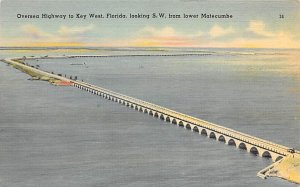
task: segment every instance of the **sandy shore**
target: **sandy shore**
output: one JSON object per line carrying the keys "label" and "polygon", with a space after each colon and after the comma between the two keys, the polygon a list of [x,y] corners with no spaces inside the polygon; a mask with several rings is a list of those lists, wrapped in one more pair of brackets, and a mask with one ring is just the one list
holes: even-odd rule
{"label": "sandy shore", "polygon": [[[299,152],[294,154],[290,154],[283,146],[277,145],[283,149],[284,149],[282,155],[286,156],[281,160],[275,163],[263,170],[258,175],[263,178],[270,177],[278,177],[295,183],[300,184],[300,156]],[[62,76],[58,74],[58,75],[51,73],[46,72],[30,66],[22,62],[20,58],[13,59],[8,59],[2,60],[11,65],[15,68],[31,76],[33,80],[38,80],[47,81],[55,85],[62,86],[69,86],[73,85],[73,81]],[[87,90],[95,89],[96,86],[94,86],[83,82],[75,84],[82,84],[89,89]],[[127,101],[129,97],[118,93],[112,92],[108,90],[109,94],[113,93],[118,95],[118,97],[124,97]],[[46,57],[49,58],[63,58],[61,57]],[[231,129],[230,132],[239,133]],[[132,97],[133,103],[137,101]],[[101,88],[97,89],[103,90],[107,91],[106,89]],[[264,140],[258,140],[260,141],[267,142]],[[154,104],[150,103],[150,107]],[[163,107],[159,107],[160,109]],[[156,107],[158,106],[153,105]],[[256,139],[258,138],[253,137]],[[168,110],[169,109],[163,109]],[[228,130],[228,128],[225,129]],[[71,57],[66,57],[69,58]]]}
{"label": "sandy shore", "polygon": [[277,163],[279,164],[273,165],[275,166],[264,174],[268,177],[278,177],[295,183],[300,184],[300,154],[295,154],[284,158]]}
{"label": "sandy shore", "polygon": [[[71,80],[68,79],[60,76],[58,75],[48,73],[35,68],[25,64],[21,61],[23,59],[19,58],[14,58],[16,59],[6,59],[2,60],[2,61],[11,65],[15,68],[31,76],[33,78],[29,78],[32,80],[36,80],[47,81],[54,85],[61,86],[70,86],[72,85]],[[55,58],[54,56],[53,58]]]}

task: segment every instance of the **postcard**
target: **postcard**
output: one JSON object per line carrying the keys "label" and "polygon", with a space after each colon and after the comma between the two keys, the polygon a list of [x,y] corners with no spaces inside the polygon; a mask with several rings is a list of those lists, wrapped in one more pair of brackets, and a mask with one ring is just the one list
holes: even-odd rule
{"label": "postcard", "polygon": [[23,186],[63,187],[78,186],[90,187],[101,186],[134,186],[138,187],[145,186],[189,186],[229,187],[236,186],[298,186],[300,182],[300,35],[300,0],[268,0],[258,1],[236,0],[79,0],[1,0],[0,5],[0,182],[0,187]]}

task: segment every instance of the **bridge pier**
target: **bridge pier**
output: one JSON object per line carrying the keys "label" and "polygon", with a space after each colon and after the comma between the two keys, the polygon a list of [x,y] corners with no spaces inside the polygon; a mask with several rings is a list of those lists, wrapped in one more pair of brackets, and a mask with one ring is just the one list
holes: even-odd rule
{"label": "bridge pier", "polygon": [[158,119],[163,120],[161,121],[165,121],[164,115],[165,114],[161,113],[158,115]]}
{"label": "bridge pier", "polygon": [[175,118],[173,118],[171,122],[172,124],[177,125],[178,125],[178,120]]}
{"label": "bridge pier", "polygon": [[[193,129],[196,125],[189,123],[190,127],[189,130],[193,131]],[[188,125],[188,124],[187,123],[187,125]]]}
{"label": "bridge pier", "polygon": [[142,112],[171,124],[173,124],[191,131],[199,133],[200,135],[204,135],[211,139],[215,139],[217,141],[223,142],[230,146],[234,146],[238,149],[243,149],[250,153],[261,157],[270,158],[274,162],[286,156],[278,153],[276,149],[272,147],[268,147],[264,142],[250,142],[248,138],[244,136],[239,134],[235,136],[235,132],[229,132],[223,133],[222,130],[215,130],[209,126],[206,122],[202,124],[198,122],[194,123],[183,118],[179,118],[175,117],[177,113],[169,115],[164,112],[164,109],[160,110],[160,108],[156,109],[153,109],[144,103],[139,103],[135,100],[131,100],[126,98],[126,100],[122,99],[122,96],[118,96],[113,93],[102,90],[94,89],[93,87],[85,86],[78,84],[74,82],[73,86],[80,89],[102,97],[109,100],[113,101],[126,106],[135,110]]}
{"label": "bridge pier", "polygon": [[201,128],[195,125],[193,129],[192,128],[193,132],[198,132],[196,133],[200,134],[201,130],[200,131]]}
{"label": "bridge pier", "polygon": [[155,112],[153,117],[158,118],[160,118],[158,117],[162,114],[161,113],[157,112]]}

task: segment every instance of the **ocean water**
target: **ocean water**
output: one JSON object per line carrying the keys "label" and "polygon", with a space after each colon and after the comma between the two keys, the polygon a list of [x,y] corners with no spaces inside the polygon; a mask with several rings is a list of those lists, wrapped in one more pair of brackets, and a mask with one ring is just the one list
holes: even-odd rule
{"label": "ocean water", "polygon": [[[28,80],[28,76],[0,62],[0,186],[156,186],[293,186],[297,185],[275,178],[263,180],[255,176],[258,171],[271,164],[270,160],[252,155],[246,152],[162,121],[120,105],[71,87],[57,87],[45,82]],[[81,80],[182,112],[199,118],[284,145],[300,149],[300,126],[299,51],[295,50],[190,49],[100,49],[87,50],[69,50],[65,49],[51,50],[0,50],[0,58],[25,55],[32,56],[74,54],[129,55],[113,57],[29,60],[25,62],[35,65],[39,65],[41,69],[78,77]],[[159,56],[156,54],[184,54],[194,54],[187,56]],[[129,56],[133,54],[142,56]]]}

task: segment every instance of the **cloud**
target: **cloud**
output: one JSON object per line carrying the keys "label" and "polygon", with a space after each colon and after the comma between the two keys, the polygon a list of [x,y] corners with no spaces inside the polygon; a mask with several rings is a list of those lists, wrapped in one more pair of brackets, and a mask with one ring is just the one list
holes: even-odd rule
{"label": "cloud", "polygon": [[149,38],[156,39],[154,38],[161,39],[172,39],[179,38],[183,37],[181,33],[178,32],[173,28],[169,26],[164,27],[162,28],[158,28],[147,26],[143,28],[138,32],[138,36],[144,38]]}
{"label": "cloud", "polygon": [[249,31],[257,35],[267,37],[273,37],[275,36],[274,33],[270,32],[266,30],[266,26],[264,22],[259,20],[251,20],[249,23],[249,25],[247,29],[247,31]]}
{"label": "cloud", "polygon": [[27,24],[20,27],[23,34],[19,38],[15,38],[15,41],[23,41],[21,42],[30,46],[44,45],[49,46],[60,46],[75,45],[77,46],[86,42],[90,42],[87,40],[92,40],[95,38],[85,36],[85,34],[92,30],[95,27],[92,25],[90,25],[82,27],[72,27],[62,26],[57,30],[53,32],[47,32],[40,28],[32,24]]}
{"label": "cloud", "polygon": [[147,26],[138,31],[138,34],[135,39],[131,42],[129,42],[133,45],[142,46],[194,46],[195,44],[192,37],[188,35],[183,34],[177,31],[173,28],[169,26],[164,27],[162,28],[158,28]]}
{"label": "cloud", "polygon": [[87,32],[92,30],[94,27],[94,25],[90,24],[90,25],[83,27],[71,27],[61,26],[58,31],[58,35],[59,34],[63,36],[76,35],[81,35],[87,33]]}
{"label": "cloud", "polygon": [[248,27],[246,31],[254,33],[254,34],[263,37],[261,38],[240,38],[235,40],[236,43],[242,46],[249,46],[265,48],[299,48],[300,46],[299,40],[297,40],[296,35],[291,32],[282,30],[270,31],[269,31],[267,26],[263,21],[259,20],[251,20]]}
{"label": "cloud", "polygon": [[210,29],[209,34],[211,37],[215,38],[228,35],[234,33],[235,33],[235,31],[232,27],[224,28],[218,25],[215,25]]}
{"label": "cloud", "polygon": [[[242,47],[251,48],[300,48],[299,38],[297,40],[297,34],[291,31],[279,30],[270,31],[265,23],[259,20],[250,20],[248,26],[243,30],[236,30],[232,27],[223,27],[215,23],[207,32],[195,29],[193,32],[185,32],[170,26],[159,27],[147,26],[137,30],[130,37],[116,38],[93,36],[89,35],[90,31],[95,30],[94,25],[90,25],[78,27],[73,27],[61,26],[52,32],[48,32],[32,24],[27,24],[21,27],[22,34],[21,32],[19,37],[3,39],[0,43],[10,45],[17,45],[31,46],[35,45],[46,46],[80,46],[99,46],[122,47],[126,47],[130,46],[135,47],[225,47],[238,48]],[[244,32],[248,35],[243,35]],[[258,35],[263,37],[256,37]],[[253,33],[252,36],[249,32]]]}
{"label": "cloud", "polygon": [[22,26],[21,29],[27,36],[32,38],[35,39],[43,39],[47,38],[51,36],[52,35],[43,31],[37,27],[33,25],[29,24],[26,25]]}
{"label": "cloud", "polygon": [[278,32],[274,37],[256,38],[247,38],[241,37],[235,38],[230,41],[223,42],[221,41],[211,40],[209,41],[205,44],[199,44],[199,47],[207,47],[234,48],[300,48],[300,44],[299,41],[295,40],[293,35],[287,32]]}
{"label": "cloud", "polygon": [[[214,25],[209,31],[205,32],[197,30],[193,33],[184,33],[179,31],[174,28],[169,26],[163,27],[152,27],[148,26],[141,29],[136,32],[136,35],[134,35],[130,38],[126,38],[117,40],[111,39],[106,40],[103,42],[99,42],[96,44],[91,44],[89,45],[112,46],[110,47],[119,46],[148,47],[217,47],[228,48],[226,47],[235,48],[275,48],[273,47],[282,48],[300,48],[300,43],[294,40],[294,35],[288,32],[279,31],[272,33],[267,32],[269,37],[256,38],[258,37],[243,37],[235,35],[231,36],[227,41],[217,39],[220,37],[236,33],[238,32],[231,27],[224,28],[218,25]],[[256,24],[261,26],[256,28],[264,28],[260,29],[260,33],[264,33],[266,26],[263,24]],[[244,31],[248,31],[247,27]]]}

